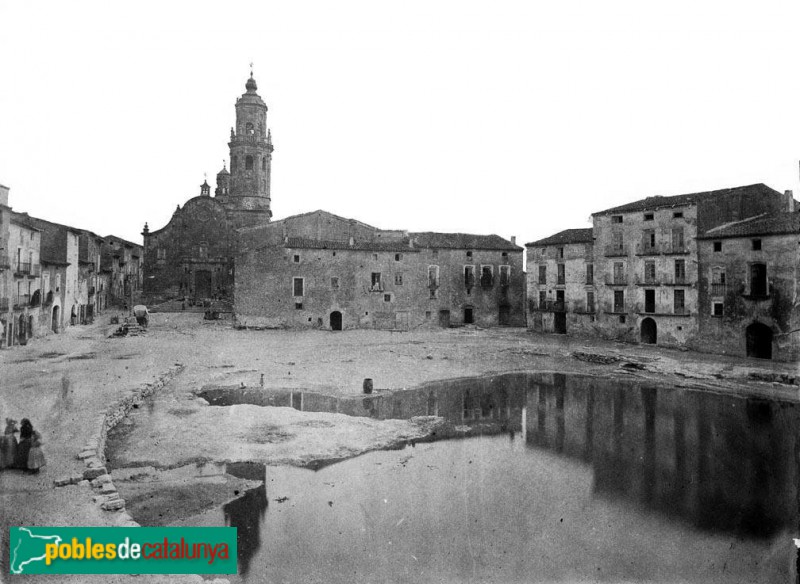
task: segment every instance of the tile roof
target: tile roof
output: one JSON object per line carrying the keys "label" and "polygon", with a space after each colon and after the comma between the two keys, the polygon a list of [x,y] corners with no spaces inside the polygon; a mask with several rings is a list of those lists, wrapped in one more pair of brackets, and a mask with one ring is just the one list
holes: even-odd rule
{"label": "tile roof", "polygon": [[579,243],[593,243],[593,228],[579,228],[577,229],[568,229],[555,234],[546,238],[529,243],[525,243],[526,247]]}
{"label": "tile roof", "polygon": [[381,242],[357,241],[351,246],[348,241],[340,241],[320,240],[305,238],[290,237],[284,246],[288,248],[303,249],[322,249],[343,250],[366,251],[387,251],[414,252],[419,250],[410,247],[408,241]]}
{"label": "tile roof", "polygon": [[698,239],[716,239],[742,237],[761,235],[800,234],[800,212],[788,213],[782,213],[764,214],[738,221],[721,225],[708,230],[703,234],[698,236]]}
{"label": "tile roof", "polygon": [[418,233],[410,233],[409,237],[415,240],[415,247],[447,249],[466,249],[522,251],[523,248],[494,234],[490,235],[479,235],[456,233],[416,232]]}
{"label": "tile roof", "polygon": [[745,194],[756,197],[768,194],[772,195],[780,193],[762,183],[711,191],[671,196],[654,196],[639,200],[619,206],[593,213],[592,216],[623,213],[691,205],[703,200],[726,194]]}

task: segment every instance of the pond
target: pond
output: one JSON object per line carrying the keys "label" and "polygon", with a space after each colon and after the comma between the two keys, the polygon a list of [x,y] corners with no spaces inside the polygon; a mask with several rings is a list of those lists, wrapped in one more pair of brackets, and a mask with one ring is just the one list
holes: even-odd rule
{"label": "pond", "polygon": [[[797,522],[797,407],[791,403],[579,376],[515,374],[427,385],[419,389],[357,398],[337,398],[308,393],[258,393],[260,402],[383,418],[430,414],[444,416],[465,438],[419,443],[398,451],[374,452],[317,470],[267,466],[265,485],[218,509],[180,521],[186,525],[233,525],[240,529],[240,575],[233,580],[244,582],[584,582],[785,582],[793,576]],[[204,394],[211,404],[254,403],[242,391],[209,390]]]}

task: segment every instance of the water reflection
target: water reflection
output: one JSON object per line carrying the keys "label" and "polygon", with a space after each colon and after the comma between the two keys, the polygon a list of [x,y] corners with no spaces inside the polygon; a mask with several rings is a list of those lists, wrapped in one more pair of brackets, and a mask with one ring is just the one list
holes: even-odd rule
{"label": "water reflection", "polygon": [[506,432],[521,432],[527,447],[548,450],[589,464],[593,472],[593,490],[596,496],[625,499],[689,521],[704,529],[731,531],[766,537],[785,527],[794,527],[798,514],[795,484],[794,450],[797,439],[797,409],[793,403],[723,395],[616,380],[612,382],[592,377],[555,374],[508,374],[489,378],[467,379],[428,384],[416,390],[377,393],[367,396],[340,397],[308,392],[287,392],[234,388],[206,388],[202,394],[213,405],[251,404],[293,407],[298,410],[335,412],[381,419],[433,415],[443,416],[458,432],[441,432],[436,438]]}

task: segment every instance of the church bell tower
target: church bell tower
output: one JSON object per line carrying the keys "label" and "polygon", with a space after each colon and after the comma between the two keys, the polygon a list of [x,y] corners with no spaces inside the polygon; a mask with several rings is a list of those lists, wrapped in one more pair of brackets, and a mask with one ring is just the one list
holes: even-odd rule
{"label": "church bell tower", "polygon": [[246,92],[235,102],[236,124],[232,130],[229,144],[230,154],[230,172],[227,202],[230,210],[237,216],[239,226],[253,225],[258,223],[267,222],[272,215],[270,208],[270,193],[271,161],[273,149],[270,132],[267,127],[267,106],[257,93],[257,85],[252,73],[246,83]]}

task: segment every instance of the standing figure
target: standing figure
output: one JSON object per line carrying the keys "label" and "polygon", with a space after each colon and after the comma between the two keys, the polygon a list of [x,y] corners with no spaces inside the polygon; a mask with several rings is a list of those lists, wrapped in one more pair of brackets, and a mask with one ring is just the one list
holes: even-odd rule
{"label": "standing figure", "polygon": [[34,431],[31,422],[26,418],[21,419],[20,432],[20,439],[17,448],[15,460],[15,467],[20,469],[27,470],[28,457],[30,452],[32,439]]}
{"label": "standing figure", "polygon": [[17,448],[17,440],[14,434],[18,432],[16,419],[6,418],[6,426],[4,434],[0,438],[0,469],[15,467]]}
{"label": "standing figure", "polygon": [[34,430],[31,440],[31,444],[27,462],[27,471],[34,474],[39,472],[42,467],[46,464],[41,446],[43,441],[39,432]]}
{"label": "standing figure", "polygon": [[149,321],[149,313],[145,305],[136,305],[133,309],[134,315],[136,318],[138,324],[144,328],[148,327]]}

